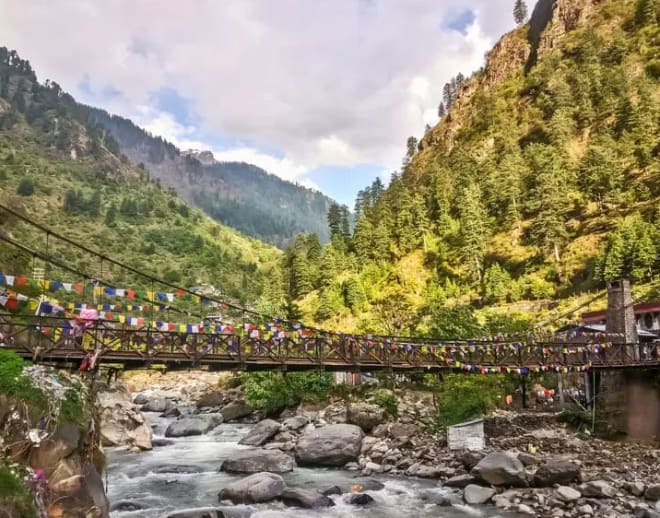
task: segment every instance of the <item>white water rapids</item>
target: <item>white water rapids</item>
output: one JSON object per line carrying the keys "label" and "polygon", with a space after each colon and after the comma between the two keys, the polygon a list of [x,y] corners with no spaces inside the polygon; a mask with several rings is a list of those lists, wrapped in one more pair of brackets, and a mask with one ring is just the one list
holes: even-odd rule
{"label": "white water rapids", "polygon": [[[289,508],[278,502],[255,505],[220,505],[217,495],[221,488],[242,477],[218,471],[222,462],[234,450],[248,448],[237,444],[240,439],[248,430],[250,425],[222,424],[207,435],[170,439],[172,443],[147,452],[131,453],[119,448],[108,450],[108,495],[111,505],[127,503],[140,508],[135,510],[116,510],[111,513],[111,518],[165,518],[172,512],[203,507],[220,508],[227,518],[415,518],[484,516],[482,517],[515,516],[509,513],[504,514],[493,507],[470,507],[458,504],[447,507],[434,504],[443,496],[453,496],[449,490],[439,487],[436,481],[380,476],[374,477],[385,484],[385,488],[378,491],[366,491],[376,502],[364,507],[359,507],[345,503],[341,496],[332,496],[336,506],[316,510]],[[283,475],[288,486],[294,488],[323,489],[336,485],[350,485],[355,473],[340,470],[295,468],[293,472]],[[154,439],[163,439],[164,430],[172,420],[145,413],[154,430]],[[459,500],[454,492],[453,500]]]}

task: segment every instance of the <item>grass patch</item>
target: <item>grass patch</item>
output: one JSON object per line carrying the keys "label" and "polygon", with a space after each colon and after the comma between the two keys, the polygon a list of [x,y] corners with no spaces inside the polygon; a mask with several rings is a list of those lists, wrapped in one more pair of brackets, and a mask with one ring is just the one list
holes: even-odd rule
{"label": "grass patch", "polygon": [[0,393],[16,399],[25,403],[32,413],[37,414],[43,414],[48,408],[48,399],[42,390],[33,386],[29,378],[22,374],[23,368],[28,364],[12,351],[0,350]]}
{"label": "grass patch", "polygon": [[31,493],[24,483],[22,475],[17,471],[0,462],[0,509],[5,507],[19,512],[21,517],[26,518],[37,518],[37,513]]}

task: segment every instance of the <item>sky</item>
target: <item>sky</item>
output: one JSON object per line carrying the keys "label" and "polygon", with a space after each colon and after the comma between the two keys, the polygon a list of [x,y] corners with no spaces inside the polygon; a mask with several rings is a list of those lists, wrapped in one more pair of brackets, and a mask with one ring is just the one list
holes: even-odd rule
{"label": "sky", "polygon": [[290,181],[316,188],[352,207],[356,192],[380,176],[384,181],[400,167],[408,136],[422,137],[426,124],[435,125],[443,84],[459,72],[468,75],[483,65],[484,55],[503,33],[513,28],[512,0],[197,0],[193,1],[151,0],[0,0],[0,42],[30,61],[40,80],[53,79],[79,100],[133,120],[137,124],[182,148],[210,149],[219,161],[246,161]]}

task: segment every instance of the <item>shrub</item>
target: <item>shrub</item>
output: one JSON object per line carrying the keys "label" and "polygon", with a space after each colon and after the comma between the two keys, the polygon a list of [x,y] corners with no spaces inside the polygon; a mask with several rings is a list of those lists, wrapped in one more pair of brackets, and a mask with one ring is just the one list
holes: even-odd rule
{"label": "shrub", "polygon": [[474,418],[484,415],[496,408],[504,402],[506,393],[513,393],[513,387],[511,383],[511,379],[504,375],[483,375],[451,374],[444,377],[439,394],[439,410],[436,424],[438,428],[444,428]]}
{"label": "shrub", "polygon": [[12,351],[0,350],[0,393],[5,395],[25,402],[30,410],[36,413],[43,413],[48,407],[48,402],[44,393],[39,389],[33,386],[28,378],[22,374],[23,369],[26,365],[26,362]]}
{"label": "shrub", "polygon": [[270,416],[280,412],[288,407],[296,405],[303,401],[321,401],[327,398],[332,387],[333,379],[330,374],[314,373],[289,373],[285,375],[277,372],[267,373],[243,373],[241,377],[245,389],[246,401],[255,408],[263,410]]}
{"label": "shrub", "polygon": [[396,396],[389,390],[385,389],[377,389],[372,396],[373,402],[377,405],[386,410],[387,413],[393,417],[398,417],[398,400]]}
{"label": "shrub", "polygon": [[35,190],[34,185],[31,179],[27,178],[22,178],[17,188],[16,193],[22,196],[31,196]]}

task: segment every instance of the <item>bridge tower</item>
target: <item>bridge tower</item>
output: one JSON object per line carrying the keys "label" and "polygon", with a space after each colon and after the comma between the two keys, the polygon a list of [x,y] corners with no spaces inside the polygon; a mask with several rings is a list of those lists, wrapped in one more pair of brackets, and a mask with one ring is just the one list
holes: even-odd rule
{"label": "bridge tower", "polygon": [[[607,282],[607,290],[608,298],[606,314],[606,332],[610,340],[614,343],[636,344],[638,340],[636,322],[634,312],[630,281],[626,278]],[[638,347],[634,347],[636,352]]]}

